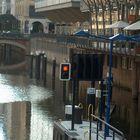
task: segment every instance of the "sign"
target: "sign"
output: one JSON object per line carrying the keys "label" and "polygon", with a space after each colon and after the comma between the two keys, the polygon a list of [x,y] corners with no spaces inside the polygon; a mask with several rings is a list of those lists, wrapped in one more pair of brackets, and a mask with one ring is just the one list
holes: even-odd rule
{"label": "sign", "polygon": [[95,94],[96,92],[95,88],[87,88],[87,94]]}
{"label": "sign", "polygon": [[96,98],[101,98],[101,90],[99,89],[97,90],[96,91]]}

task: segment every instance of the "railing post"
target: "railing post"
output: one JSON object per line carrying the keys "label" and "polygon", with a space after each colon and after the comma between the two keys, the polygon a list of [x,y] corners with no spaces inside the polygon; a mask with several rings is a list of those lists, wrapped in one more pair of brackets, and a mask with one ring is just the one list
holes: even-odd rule
{"label": "railing post", "polygon": [[[109,129],[113,131],[113,140],[115,140],[115,133],[117,133],[120,137],[122,140],[125,140],[124,134],[120,131],[114,127],[110,125],[110,124],[96,116],[92,114],[91,113],[91,117],[95,117],[93,118],[97,119],[97,127],[96,134],[97,132],[96,139],[97,140],[98,140],[99,131],[98,127],[99,129],[99,122],[101,122],[105,125],[105,129],[107,126],[109,131]],[[106,140],[106,133],[104,133],[104,140]],[[111,136],[112,136],[112,135],[111,134]]]}
{"label": "railing post", "polygon": [[113,130],[113,140],[115,140],[115,132]]}
{"label": "railing post", "polygon": [[99,124],[97,119],[97,131],[96,140],[98,140],[98,130]]}
{"label": "railing post", "polygon": [[90,118],[88,119],[90,119],[90,123],[89,132],[89,140],[91,140],[91,135],[92,129],[91,131],[92,127],[92,116],[90,114]]}

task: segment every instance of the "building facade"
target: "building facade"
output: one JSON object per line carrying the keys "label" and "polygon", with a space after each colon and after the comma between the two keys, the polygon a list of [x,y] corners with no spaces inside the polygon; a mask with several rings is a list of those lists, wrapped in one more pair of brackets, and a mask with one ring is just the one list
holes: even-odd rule
{"label": "building facade", "polygon": [[140,11],[140,5],[139,0],[123,0],[125,1],[117,0],[82,0],[81,3],[81,8],[80,6],[81,11],[86,11],[91,13],[91,21],[92,27],[91,29],[93,33],[99,35],[97,34],[106,35],[113,34],[115,33],[115,29],[114,31],[109,29],[108,26],[109,25],[117,21],[121,21],[120,20],[130,23],[131,23],[138,19],[139,19]]}
{"label": "building facade", "polygon": [[47,27],[50,21],[45,18],[41,17],[36,14],[35,15],[34,6],[34,1],[32,0],[12,0],[12,4],[11,8],[12,6],[11,14],[12,14],[20,20],[20,28],[22,33],[31,33],[35,22],[37,22],[38,23],[36,28],[37,28],[36,32],[43,32],[47,33],[48,32],[48,28]]}
{"label": "building facade", "polygon": [[55,23],[55,34],[71,34],[76,31],[81,29],[81,23],[86,22],[86,24],[89,19],[90,15],[89,13],[85,13],[80,11],[80,0],[36,0],[35,3],[35,8],[36,12],[40,14],[41,15],[45,16],[53,22]]}
{"label": "building facade", "polygon": [[[82,29],[89,30],[94,34],[99,34],[103,35],[107,34],[113,34],[113,32],[118,32],[115,30],[111,30],[107,28],[107,26],[116,21],[122,20],[130,23],[134,21],[139,18],[140,12],[139,8],[140,8],[139,0],[88,0],[73,0],[75,1],[69,0],[54,0],[56,1],[50,0],[36,0],[35,2],[35,6],[36,12],[37,12],[45,16],[49,19],[50,19],[56,23],[56,33],[60,31],[60,34],[64,33],[64,30],[69,32],[70,28],[72,31],[70,32],[74,32],[76,30]],[[71,29],[75,28],[75,30]]]}
{"label": "building facade", "polygon": [[[28,34],[32,32],[41,32],[48,33],[49,25],[50,21],[47,19],[41,16],[36,14],[35,12],[34,5],[35,4],[33,0],[0,0],[0,15],[6,15],[7,17],[7,14],[14,16],[16,19],[20,21],[19,29],[21,33],[26,33]],[[9,31],[13,31],[13,29],[12,29]]]}

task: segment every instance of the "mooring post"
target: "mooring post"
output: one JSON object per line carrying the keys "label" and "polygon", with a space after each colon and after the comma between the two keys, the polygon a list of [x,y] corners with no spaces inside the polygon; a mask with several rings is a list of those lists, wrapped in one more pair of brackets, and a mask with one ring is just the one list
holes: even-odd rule
{"label": "mooring post", "polygon": [[32,52],[31,51],[30,58],[30,69],[29,67],[30,73],[30,78],[33,78],[33,64],[34,56]]}
{"label": "mooring post", "polygon": [[56,58],[53,58],[52,65],[52,80],[55,80],[55,76],[56,66]]}
{"label": "mooring post", "polygon": [[43,77],[43,81],[44,87],[46,85],[46,81],[47,73],[47,56],[45,54],[43,58],[42,71],[42,77],[43,75],[42,79]]}
{"label": "mooring post", "polygon": [[56,58],[54,56],[52,63],[52,88],[54,91],[55,87],[55,79],[56,67]]}
{"label": "mooring post", "polygon": [[35,57],[36,63],[35,73],[35,77],[38,81],[40,78],[40,56],[38,52]]}

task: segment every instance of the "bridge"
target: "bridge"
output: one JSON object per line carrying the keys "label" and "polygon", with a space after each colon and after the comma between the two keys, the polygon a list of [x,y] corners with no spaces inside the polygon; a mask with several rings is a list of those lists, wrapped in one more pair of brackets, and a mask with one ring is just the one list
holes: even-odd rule
{"label": "bridge", "polygon": [[[10,34],[6,33],[8,34],[1,34],[0,37],[0,52],[1,56],[0,61],[1,61],[0,68],[1,71],[7,70],[21,68],[19,67],[25,66],[26,62],[25,56],[29,54],[30,52],[30,40],[29,38],[24,36],[20,34],[12,35],[14,34]],[[12,61],[14,62],[11,62]]]}
{"label": "bridge", "polygon": [[18,47],[22,49],[27,53],[29,52],[30,48],[30,43],[29,38],[22,36],[24,37],[12,36],[0,36],[0,45],[3,44],[8,44],[9,45]]}

